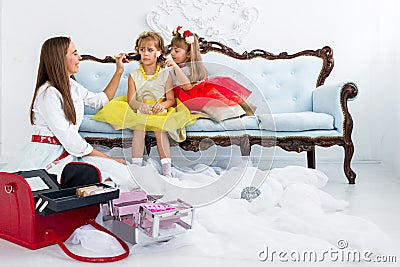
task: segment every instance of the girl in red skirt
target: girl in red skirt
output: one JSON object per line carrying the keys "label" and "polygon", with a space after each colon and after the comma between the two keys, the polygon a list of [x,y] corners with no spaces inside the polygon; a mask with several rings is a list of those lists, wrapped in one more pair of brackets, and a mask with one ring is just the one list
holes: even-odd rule
{"label": "girl in red skirt", "polygon": [[239,116],[245,114],[245,111],[239,106],[244,103],[252,92],[231,78],[223,76],[219,76],[208,78],[207,70],[202,61],[198,40],[197,36],[188,30],[184,30],[180,25],[173,33],[173,37],[171,41],[171,58],[166,59],[166,65],[172,68],[172,73],[175,97],[182,101],[191,111],[202,111],[212,115],[207,111],[220,108],[224,109],[229,108],[232,112],[232,109],[236,109],[235,115]]}

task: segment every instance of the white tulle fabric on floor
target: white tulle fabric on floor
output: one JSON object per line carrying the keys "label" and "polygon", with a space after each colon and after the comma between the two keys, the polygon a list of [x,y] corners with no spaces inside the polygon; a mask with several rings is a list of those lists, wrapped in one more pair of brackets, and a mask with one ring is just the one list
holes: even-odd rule
{"label": "white tulle fabric on floor", "polygon": [[[143,247],[139,244],[133,247],[134,253],[149,253],[160,250],[176,248],[182,246],[191,246],[211,257],[233,259],[244,259],[264,261],[301,261],[300,257],[314,257],[309,261],[326,262],[372,261],[374,256],[383,254],[390,255],[398,253],[389,237],[374,224],[364,219],[346,214],[349,203],[335,198],[322,190],[328,181],[328,177],[320,171],[297,166],[291,166],[263,171],[243,161],[239,166],[226,169],[222,168],[227,166],[208,167],[202,164],[172,170],[175,178],[167,179],[163,189],[166,196],[176,187],[189,189],[193,192],[197,189],[214,183],[223,177],[240,177],[234,187],[222,197],[197,208],[195,212],[195,224],[192,230],[165,243]],[[133,167],[132,172],[139,176],[146,174],[147,181],[159,172],[160,165],[157,161],[149,159],[144,167]],[[261,192],[260,196],[250,202],[240,198],[242,189],[251,185],[257,186]]]}

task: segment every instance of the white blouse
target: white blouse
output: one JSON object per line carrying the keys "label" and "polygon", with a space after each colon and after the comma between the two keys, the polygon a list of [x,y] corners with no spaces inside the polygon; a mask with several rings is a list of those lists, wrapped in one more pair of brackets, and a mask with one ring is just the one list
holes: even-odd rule
{"label": "white blouse", "polygon": [[99,109],[109,102],[108,98],[104,92],[95,93],[88,90],[72,79],[70,79],[71,96],[75,107],[76,115],[76,125],[73,124],[66,119],[62,104],[62,97],[55,87],[52,86],[47,82],[39,88],[38,93],[33,106],[34,120],[34,135],[54,136],[58,139],[66,151],[73,156],[80,157],[87,155],[93,151],[93,147],[87,143],[85,139],[81,137],[78,131],[83,119],[84,111],[84,106],[86,105],[92,108]]}

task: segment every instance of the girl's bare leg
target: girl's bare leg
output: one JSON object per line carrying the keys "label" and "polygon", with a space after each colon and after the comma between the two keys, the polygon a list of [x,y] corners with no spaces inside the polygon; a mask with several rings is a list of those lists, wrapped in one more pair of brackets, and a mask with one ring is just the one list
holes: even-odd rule
{"label": "girl's bare leg", "polygon": [[166,132],[158,132],[154,131],[154,134],[156,138],[157,144],[157,148],[160,159],[167,158],[171,158],[171,154],[170,143]]}
{"label": "girl's bare leg", "polygon": [[141,166],[142,164],[143,155],[144,151],[144,146],[145,146],[144,142],[146,131],[141,129],[135,129],[133,134],[132,145],[132,163],[136,164]]}
{"label": "girl's bare leg", "polygon": [[167,133],[165,132],[154,132],[155,138],[156,136],[157,145],[157,149],[161,160],[162,168],[162,173],[163,175],[171,177],[172,176],[171,169],[171,153],[170,144]]}

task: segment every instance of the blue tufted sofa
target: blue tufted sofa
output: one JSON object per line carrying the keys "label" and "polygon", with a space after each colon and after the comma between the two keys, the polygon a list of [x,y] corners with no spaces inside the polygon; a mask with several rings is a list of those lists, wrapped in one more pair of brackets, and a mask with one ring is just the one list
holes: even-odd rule
{"label": "blue tufted sofa", "polygon": [[[331,72],[334,65],[332,49],[328,46],[315,50],[307,50],[292,54],[285,53],[273,54],[260,49],[238,53],[226,45],[200,38],[201,53],[210,76],[230,76],[251,90],[252,93],[248,100],[257,107],[254,115],[228,119],[220,122],[210,119],[200,119],[186,128],[187,132],[186,140],[178,144],[184,150],[197,151],[206,149],[213,145],[227,146],[239,145],[242,155],[250,155],[251,147],[256,144],[265,147],[279,147],[287,151],[306,152],[308,167],[315,168],[315,146],[323,147],[340,146],[344,148],[344,172],[350,184],[355,183],[356,174],[351,167],[351,161],[354,151],[354,146],[351,138],[353,125],[353,121],[348,109],[347,102],[357,97],[358,87],[353,82],[341,82],[324,85],[324,82]],[[109,124],[93,120],[90,117],[98,111],[86,108],[84,120],[80,128],[80,133],[89,143],[111,147],[122,147],[124,140],[129,144],[132,133],[128,131],[115,130]],[[114,58],[107,56],[103,60],[90,55],[83,55],[79,73],[74,76],[76,80],[90,90],[102,91],[114,71]],[[128,74],[139,66],[135,60],[127,64],[116,95],[126,95]],[[148,152],[156,143],[154,137],[150,135],[146,137],[146,147]]]}

